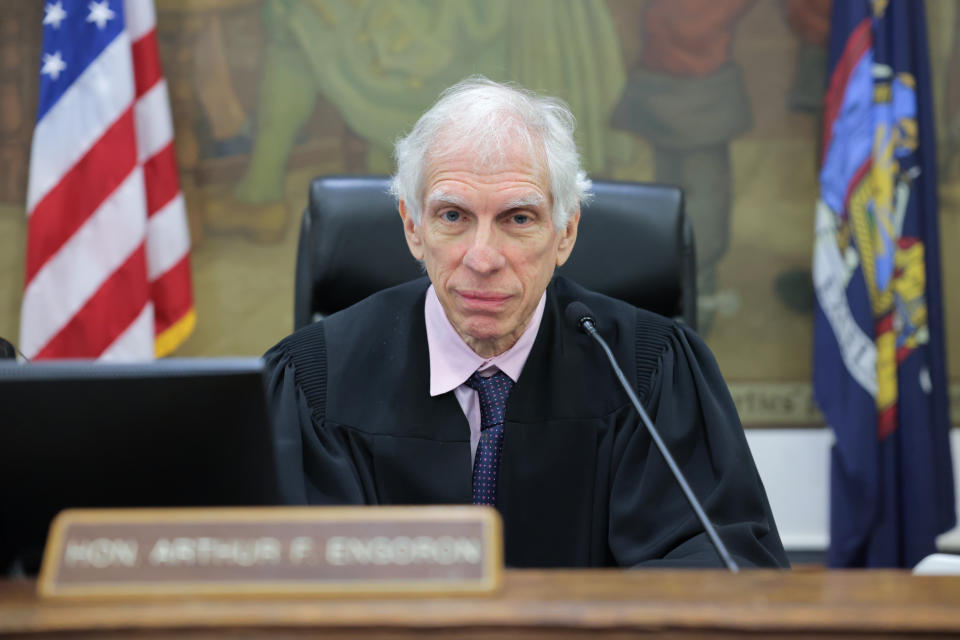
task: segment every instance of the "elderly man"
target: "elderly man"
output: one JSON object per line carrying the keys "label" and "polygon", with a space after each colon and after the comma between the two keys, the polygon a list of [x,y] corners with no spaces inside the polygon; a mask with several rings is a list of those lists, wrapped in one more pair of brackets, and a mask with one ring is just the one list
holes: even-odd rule
{"label": "elderly man", "polygon": [[695,333],[664,318],[592,292],[554,274],[574,250],[582,202],[591,184],[581,169],[573,137],[574,119],[563,103],[476,77],[449,88],[396,147],[397,173],[392,183],[410,252],[423,263],[428,277],[384,291],[284,339],[267,354],[283,488],[290,502],[314,504],[494,504],[503,516],[506,560],[512,566],[717,566],[718,557],[595,343],[563,322],[563,311],[572,300],[584,301],[597,316],[599,327],[734,557],[743,565],[786,566],[787,561],[735,409],[711,354]]}

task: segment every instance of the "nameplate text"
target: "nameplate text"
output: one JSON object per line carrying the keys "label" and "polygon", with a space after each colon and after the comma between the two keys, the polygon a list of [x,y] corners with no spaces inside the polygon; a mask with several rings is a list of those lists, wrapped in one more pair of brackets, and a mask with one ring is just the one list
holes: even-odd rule
{"label": "nameplate text", "polygon": [[44,556],[38,587],[42,596],[126,596],[251,594],[256,595],[316,594],[329,596],[493,593],[502,580],[502,536],[499,515],[489,507],[453,506],[447,507],[287,507],[208,509],[69,510],[61,513],[53,523]]}

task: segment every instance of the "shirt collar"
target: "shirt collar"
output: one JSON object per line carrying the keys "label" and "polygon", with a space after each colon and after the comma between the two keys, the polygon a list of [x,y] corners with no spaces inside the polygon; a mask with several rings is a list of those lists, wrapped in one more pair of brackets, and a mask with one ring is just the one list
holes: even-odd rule
{"label": "shirt collar", "polygon": [[486,359],[478,355],[464,342],[447,317],[432,284],[427,291],[424,310],[430,367],[430,395],[435,396],[451,391],[465,382],[475,371],[496,368],[517,382],[534,343],[544,313],[546,293],[542,295],[527,327],[516,343],[504,353]]}

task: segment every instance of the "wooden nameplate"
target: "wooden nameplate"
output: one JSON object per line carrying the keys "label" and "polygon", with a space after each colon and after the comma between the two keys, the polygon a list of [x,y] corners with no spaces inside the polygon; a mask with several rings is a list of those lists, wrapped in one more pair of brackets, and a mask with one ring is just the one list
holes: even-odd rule
{"label": "wooden nameplate", "polygon": [[503,573],[502,528],[499,514],[490,507],[461,506],[427,507],[291,507],[70,510],[59,514],[51,526],[38,584],[41,597],[124,597],[262,595],[375,596],[490,594],[500,588]]}

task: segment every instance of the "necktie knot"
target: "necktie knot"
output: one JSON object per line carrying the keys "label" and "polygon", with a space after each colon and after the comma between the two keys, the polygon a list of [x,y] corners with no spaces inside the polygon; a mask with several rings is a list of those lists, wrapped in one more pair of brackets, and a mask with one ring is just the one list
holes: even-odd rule
{"label": "necktie knot", "polygon": [[487,377],[480,376],[477,372],[472,374],[465,384],[478,392],[481,417],[481,430],[504,423],[506,402],[514,383],[503,371],[497,371],[494,375]]}

